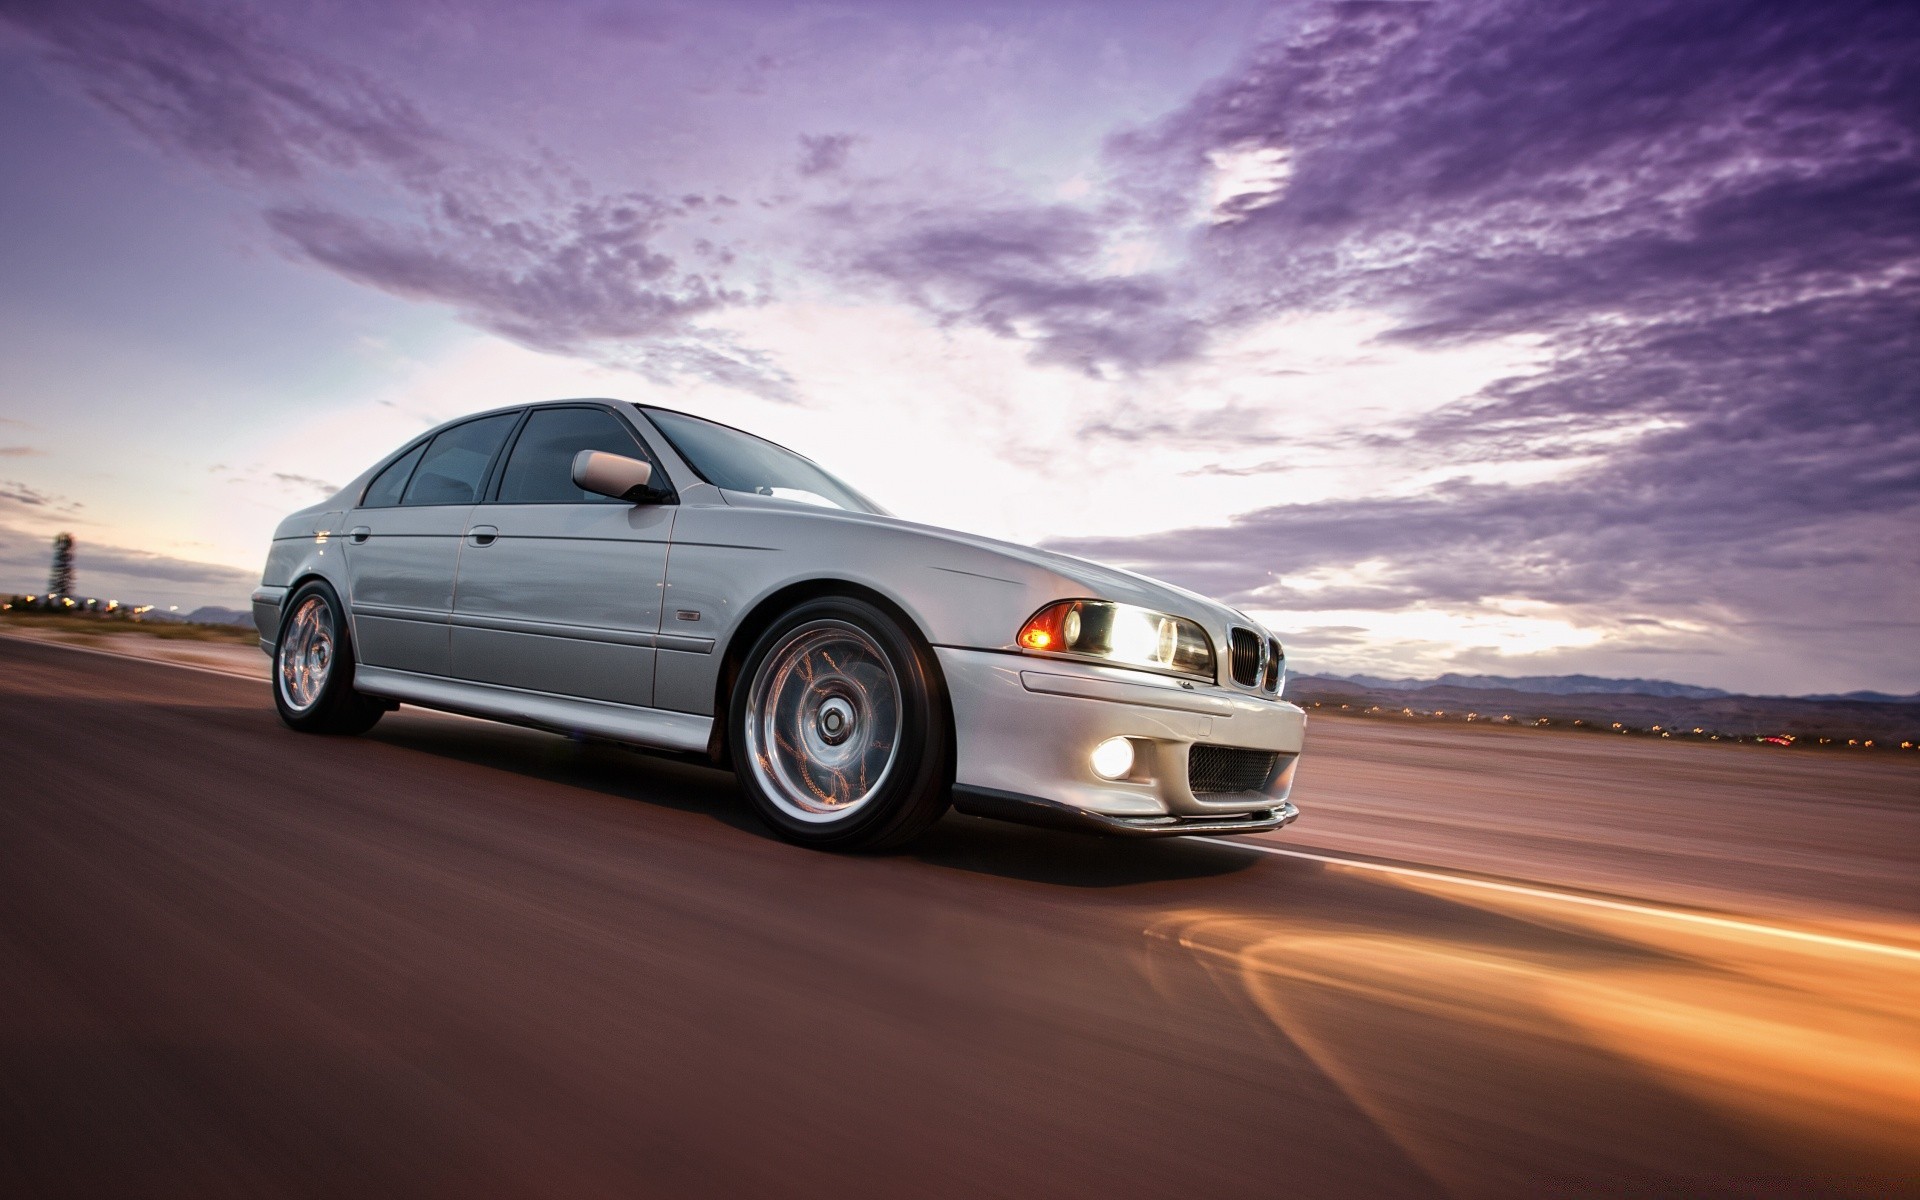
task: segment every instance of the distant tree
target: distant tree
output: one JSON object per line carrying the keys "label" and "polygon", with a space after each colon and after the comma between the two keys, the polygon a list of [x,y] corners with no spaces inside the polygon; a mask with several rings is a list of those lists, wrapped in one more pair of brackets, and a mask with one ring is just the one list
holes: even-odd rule
{"label": "distant tree", "polygon": [[53,555],[48,587],[49,594],[53,596],[66,596],[72,593],[75,580],[74,553],[74,539],[70,533],[62,533],[53,540]]}

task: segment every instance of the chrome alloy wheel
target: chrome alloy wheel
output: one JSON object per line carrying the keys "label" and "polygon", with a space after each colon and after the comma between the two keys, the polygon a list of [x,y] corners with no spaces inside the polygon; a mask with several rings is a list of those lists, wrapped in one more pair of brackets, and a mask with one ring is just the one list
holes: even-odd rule
{"label": "chrome alloy wheel", "polygon": [[334,657],[333,619],[329,604],[318,594],[306,598],[288,622],[280,638],[276,675],[284,703],[297,712],[305,712],[317,703],[326,685]]}
{"label": "chrome alloy wheel", "polygon": [[893,666],[879,644],[866,631],[844,621],[824,619],[797,626],[763,658],[753,682],[745,725],[747,763],[764,793],[781,811],[798,820],[817,823],[841,819],[867,805],[883,786],[897,758],[902,726],[900,687]]}

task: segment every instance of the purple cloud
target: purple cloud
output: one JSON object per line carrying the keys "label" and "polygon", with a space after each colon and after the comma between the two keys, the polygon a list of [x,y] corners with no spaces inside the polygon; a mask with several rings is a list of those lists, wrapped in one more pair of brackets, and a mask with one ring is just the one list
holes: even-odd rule
{"label": "purple cloud", "polygon": [[446,193],[425,225],[394,225],[314,208],[275,208],[265,214],[269,225],[295,252],[345,276],[399,295],[453,303],[474,323],[541,349],[573,350],[597,340],[631,338],[679,328],[684,318],[747,299],[706,276],[679,273],[675,261],[651,245],[672,210],[645,196],[629,195],[576,204],[556,213],[501,217],[461,195]]}
{"label": "purple cloud", "polygon": [[1099,268],[1107,232],[1098,215],[1076,207],[1058,206],[1007,209],[915,208],[889,214],[849,206],[825,211],[844,229],[857,235],[858,248],[843,257],[841,268],[857,278],[881,281],[892,291],[948,323],[974,324],[999,335],[1029,341],[1037,361],[1064,363],[1092,372],[1139,369],[1191,357],[1204,344],[1200,319],[1176,303],[1177,281],[1151,275],[1108,272]]}
{"label": "purple cloud", "polygon": [[[1640,419],[1658,430],[1609,450],[1599,464],[1571,478],[1526,488],[1442,487],[1420,496],[1272,508],[1238,517],[1229,528],[1060,543],[1267,608],[1378,608],[1511,595],[1552,603],[1686,608],[1724,622],[1788,618],[1821,589],[1784,580],[1850,579],[1852,615],[1891,613],[1862,593],[1894,595],[1920,585],[1920,558],[1887,537],[1920,508],[1920,128],[1920,9],[1891,3],[1833,7],[1519,3],[1424,9],[1398,5],[1337,5],[1166,120],[1114,140],[1140,205],[1169,220],[1201,190],[1219,155],[1253,148],[1284,152],[1291,174],[1194,235],[1189,292],[1210,329],[1290,312],[1354,305],[1397,315],[1390,340],[1433,345],[1518,334],[1543,338],[1552,356],[1544,373],[1504,381],[1399,433],[1376,431],[1368,439],[1428,465],[1561,455],[1574,438]],[[1385,561],[1375,583],[1335,592],[1273,584],[1273,577]],[[1090,418],[1088,436],[1184,435],[1191,422],[1138,428]],[[1227,444],[1231,428],[1201,430]]]}
{"label": "purple cloud", "polygon": [[[529,160],[499,159],[440,130],[406,99],[335,59],[282,46],[241,17],[205,14],[154,2],[41,5],[12,0],[0,14],[36,39],[81,80],[89,95],[124,118],[163,149],[242,175],[270,190],[262,218],[289,255],[398,296],[448,304],[469,323],[534,349],[573,354],[663,378],[687,372],[777,398],[789,398],[788,381],[763,356],[695,323],[696,318],[758,297],[721,279],[735,254],[708,235],[692,238],[680,258],[661,249],[673,228],[708,209],[709,198],[694,192],[673,203],[633,191],[606,195],[550,152]],[[383,216],[363,216],[331,198],[319,200],[321,175],[368,177],[396,189],[398,204],[378,206]],[[829,137],[812,149],[827,162],[847,148]]]}
{"label": "purple cloud", "polygon": [[407,100],[363,74],[336,63],[320,63],[271,43],[243,16],[230,10],[210,12],[143,0],[11,0],[0,6],[0,17],[38,39],[82,80],[88,94],[157,142],[213,166],[269,183],[304,179],[317,168],[352,169],[373,165],[409,182],[428,179],[441,170],[445,141]]}
{"label": "purple cloud", "polygon": [[803,135],[799,137],[801,152],[797,169],[802,176],[809,177],[837,173],[844,167],[857,137],[847,134]]}

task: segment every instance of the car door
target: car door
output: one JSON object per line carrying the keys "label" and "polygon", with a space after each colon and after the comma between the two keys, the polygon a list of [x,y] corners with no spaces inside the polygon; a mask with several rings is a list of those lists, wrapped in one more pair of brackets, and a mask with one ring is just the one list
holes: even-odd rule
{"label": "car door", "polygon": [[565,696],[651,707],[664,576],[676,509],[672,503],[632,503],[589,494],[571,483],[572,458],[581,450],[601,450],[653,462],[658,483],[666,483],[656,458],[643,446],[632,425],[611,409],[596,404],[532,409],[515,438],[490,500],[472,509],[460,555],[452,624],[452,669],[456,678]]}
{"label": "car door", "polygon": [[520,414],[509,411],[450,426],[396,460],[369,485],[360,505],[346,516],[345,558],[356,647],[361,662],[375,666],[442,676],[450,671],[450,620],[457,558],[469,511],[479,495],[500,448]]}

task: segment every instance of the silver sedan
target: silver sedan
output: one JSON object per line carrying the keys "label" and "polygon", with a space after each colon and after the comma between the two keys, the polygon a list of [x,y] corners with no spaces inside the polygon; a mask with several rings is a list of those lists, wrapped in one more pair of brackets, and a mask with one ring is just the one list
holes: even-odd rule
{"label": "silver sedan", "polygon": [[278,528],[252,605],[263,648],[274,658],[274,702],[287,725],[308,732],[362,733],[400,702],[707,758],[734,768],[753,807],[783,837],[821,848],[880,848],[908,841],[948,809],[1035,824],[1134,836],[1271,830],[1298,815],[1288,798],[1302,744],[1305,714],[1281,698],[1286,670],[1279,640],[1239,611],[1151,579],[1057,554],[900,520],[805,458],[745,432],[683,413],[609,400],[569,400],[500,410],[454,420],[398,448],[329,500],[288,517]]}

